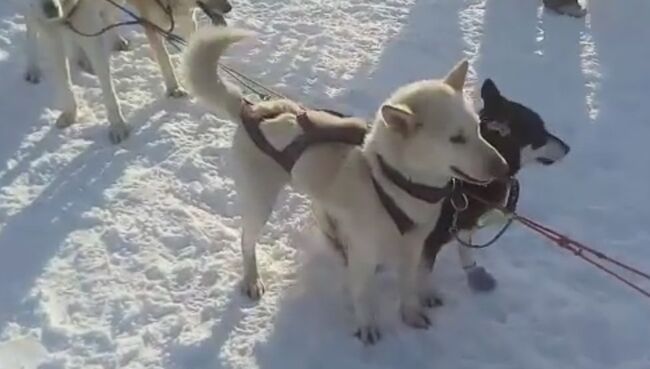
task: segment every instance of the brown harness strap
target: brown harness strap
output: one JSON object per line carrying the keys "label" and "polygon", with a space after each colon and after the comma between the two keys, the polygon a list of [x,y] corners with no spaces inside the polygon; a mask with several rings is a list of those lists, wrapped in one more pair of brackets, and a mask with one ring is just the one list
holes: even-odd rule
{"label": "brown harness strap", "polygon": [[[435,187],[413,182],[404,176],[397,170],[391,166],[379,155],[377,155],[379,165],[382,172],[387,179],[403,191],[413,197],[431,204],[434,204],[450,196],[453,191],[453,187],[450,181],[445,187]],[[374,188],[382,205],[385,209],[397,227],[400,234],[404,234],[414,227],[414,221],[399,207],[395,201],[381,186],[377,180],[373,176],[372,180]]]}
{"label": "brown harness strap", "polygon": [[385,161],[380,155],[377,155],[377,159],[380,167],[383,173],[392,183],[411,196],[418,199],[429,203],[434,204],[449,196],[452,191],[452,183],[451,181],[443,187],[436,187],[414,182],[407,178],[398,171],[388,164]]}
{"label": "brown harness strap", "polygon": [[392,197],[388,195],[374,177],[372,179],[373,186],[382,205],[391,218],[401,234],[404,234],[413,228],[414,224],[413,220],[397,205]]}
{"label": "brown harness strap", "polygon": [[290,172],[293,165],[293,163],[287,161],[280,151],[274,148],[266,138],[261,130],[260,125],[263,120],[275,117],[278,114],[274,113],[269,116],[265,116],[254,111],[252,103],[246,100],[242,104],[242,109],[240,115],[243,126],[251,139],[260,150],[272,158],[288,172]]}
{"label": "brown harness strap", "polygon": [[260,126],[264,120],[273,118],[283,112],[273,112],[265,116],[254,111],[252,102],[244,101],[240,115],[242,123],[249,136],[260,150],[272,158],[289,173],[304,151],[313,145],[328,143],[339,143],[353,145],[361,145],[367,132],[366,122],[360,119],[343,117],[325,111],[311,110],[301,111],[296,117],[298,123],[304,132],[298,136],[287,146],[281,150],[276,149],[265,137]]}

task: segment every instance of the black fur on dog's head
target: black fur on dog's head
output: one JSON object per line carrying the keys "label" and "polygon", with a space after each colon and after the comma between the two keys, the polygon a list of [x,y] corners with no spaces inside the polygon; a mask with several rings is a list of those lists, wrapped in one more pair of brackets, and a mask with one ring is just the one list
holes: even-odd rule
{"label": "black fur on dog's head", "polygon": [[514,175],[524,166],[531,163],[540,163],[544,165],[550,165],[563,158],[570,151],[570,147],[560,139],[546,130],[544,122],[538,114],[526,106],[503,97],[495,84],[491,79],[487,79],[481,89],[481,96],[484,106],[480,113],[480,125],[481,135],[501,153],[510,166],[510,175]]}

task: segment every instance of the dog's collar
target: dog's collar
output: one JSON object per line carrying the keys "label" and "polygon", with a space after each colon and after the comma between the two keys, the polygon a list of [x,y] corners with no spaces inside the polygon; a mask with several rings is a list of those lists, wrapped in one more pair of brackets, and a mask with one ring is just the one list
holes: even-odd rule
{"label": "dog's collar", "polygon": [[380,169],[385,177],[392,183],[411,196],[417,199],[433,204],[437,203],[451,194],[452,190],[452,186],[451,181],[443,187],[436,187],[413,182],[407,178],[394,168],[387,163],[385,161],[381,155],[377,155],[377,159]]}

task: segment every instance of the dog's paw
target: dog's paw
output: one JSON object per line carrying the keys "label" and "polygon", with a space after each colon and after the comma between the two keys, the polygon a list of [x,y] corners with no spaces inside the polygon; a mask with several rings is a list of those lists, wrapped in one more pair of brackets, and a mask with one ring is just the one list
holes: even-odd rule
{"label": "dog's paw", "polygon": [[188,96],[188,94],[186,91],[179,87],[175,87],[177,88],[169,89],[167,91],[167,97],[174,98],[183,98]]}
{"label": "dog's paw", "polygon": [[420,295],[420,299],[422,306],[428,308],[432,308],[439,307],[443,305],[443,300],[438,294],[433,291],[429,291]]}
{"label": "dog's paw", "polygon": [[27,69],[27,70],[24,74],[24,80],[32,84],[36,84],[40,83],[41,77],[41,72],[40,68],[36,67],[31,67]]}
{"label": "dog's paw", "polygon": [[373,345],[381,339],[382,335],[380,330],[378,327],[371,325],[361,327],[355,332],[354,336],[361,341],[364,345]]}
{"label": "dog's paw", "polygon": [[484,268],[480,266],[476,266],[472,268],[467,270],[466,272],[468,284],[473,291],[482,292],[488,292],[493,290],[496,288],[497,282],[495,278]]}
{"label": "dog's paw", "polygon": [[59,116],[56,121],[55,126],[60,129],[66,128],[76,122],[76,111],[63,111]]}
{"label": "dog's paw", "polygon": [[121,142],[126,139],[129,135],[129,129],[123,121],[118,123],[112,123],[109,129],[109,139],[113,144],[117,144]]}
{"label": "dog's paw", "polygon": [[260,300],[265,291],[265,287],[261,280],[257,279],[256,281],[250,282],[244,281],[241,286],[242,293],[250,299],[256,301]]}
{"label": "dog's paw", "polygon": [[119,36],[114,40],[113,45],[113,51],[119,52],[123,52],[128,51],[131,49],[131,44],[129,40],[121,36]]}
{"label": "dog's paw", "polygon": [[410,308],[402,307],[401,312],[403,322],[407,325],[414,328],[419,329],[426,329],[430,327],[431,321],[423,308]]}

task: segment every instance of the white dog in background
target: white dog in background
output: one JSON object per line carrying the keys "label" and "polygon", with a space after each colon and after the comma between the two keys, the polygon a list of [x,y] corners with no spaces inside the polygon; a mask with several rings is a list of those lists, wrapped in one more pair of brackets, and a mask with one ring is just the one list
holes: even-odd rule
{"label": "white dog in background", "polygon": [[[27,33],[25,46],[26,60],[25,79],[32,83],[39,83],[41,76],[38,54],[38,39],[41,38],[52,63],[52,68],[58,106],[62,111],[56,122],[56,127],[63,128],[74,123],[77,119],[77,104],[72,88],[70,73],[70,60],[80,60],[85,69],[93,72],[99,80],[110,125],[109,136],[111,142],[118,143],[125,139],[129,132],[118,102],[111,77],[110,54],[105,44],[109,40],[114,49],[125,50],[128,44],[115,29],[96,37],[85,37],[76,33],[73,29],[85,33],[92,33],[119,21],[120,11],[106,0],[28,0],[28,5],[25,14]],[[128,0],[141,16],[164,29],[170,29],[171,19],[160,5],[169,6],[179,34],[187,38],[197,28],[194,15],[197,5],[194,0]],[[146,34],[162,73],[168,97],[182,97],[187,95],[180,87],[163,40],[153,27],[144,24]],[[225,14],[231,10],[231,6],[227,0],[205,0],[204,7],[218,14]],[[126,0],[116,0],[121,6]]]}
{"label": "white dog in background", "polygon": [[[425,238],[437,221],[441,206],[414,197],[390,179],[382,163],[386,163],[408,180],[432,188],[444,188],[453,176],[474,183],[486,183],[507,173],[507,164],[497,151],[479,135],[477,116],[465,100],[462,93],[468,65],[466,60],[453,68],[444,79],[419,81],[400,88],[382,104],[362,146],[337,143],[324,143],[308,147],[301,155],[289,173],[256,144],[241,118],[246,104],[239,90],[221,79],[215,72],[219,58],[229,45],[249,35],[247,31],[224,27],[201,30],[193,36],[184,61],[187,83],[191,93],[215,110],[226,113],[239,124],[232,144],[235,169],[236,188],[242,205],[242,247],[244,271],[243,292],[253,299],[259,299],[264,291],[257,269],[255,247],[258,237],[272,210],[279,191],[288,183],[308,195],[320,210],[336,223],[338,234],[347,247],[349,284],[357,327],[357,336],[365,343],[374,343],[381,337],[373,295],[377,292],[373,287],[377,265],[394,260],[398,266],[402,321],[413,327],[426,328],[430,325],[417,277]],[[281,150],[306,133],[298,121],[303,109],[293,101],[275,100],[256,104],[249,108],[266,118],[260,123],[261,133],[275,150]],[[378,187],[412,220],[412,228],[403,233],[389,212]]]}

